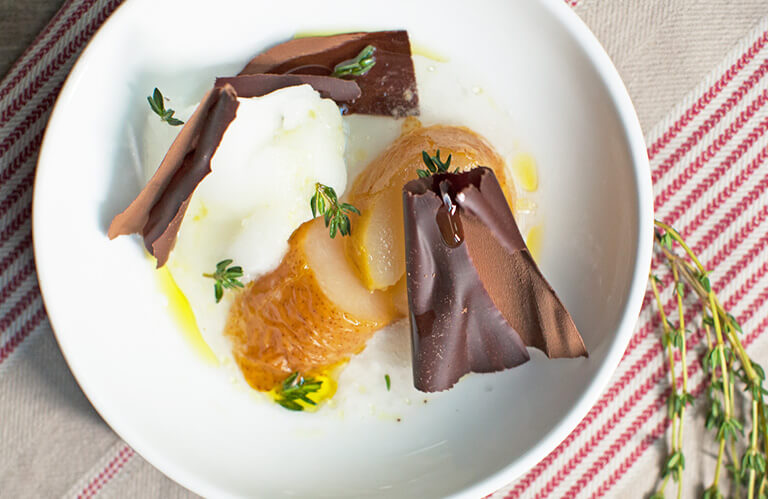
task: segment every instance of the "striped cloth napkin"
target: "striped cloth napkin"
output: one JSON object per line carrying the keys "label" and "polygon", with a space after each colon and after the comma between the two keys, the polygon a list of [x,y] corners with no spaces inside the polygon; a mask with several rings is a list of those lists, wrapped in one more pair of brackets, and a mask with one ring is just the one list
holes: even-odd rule
{"label": "striped cloth napkin", "polygon": [[[768,20],[765,0],[647,0],[643,3],[608,0],[567,0],[603,42],[627,84],[645,130],[651,164],[657,217],[677,227],[713,273],[712,283],[745,330],[750,355],[764,363],[768,360],[768,253],[768,105]],[[36,159],[49,113],[65,78],[84,45],[121,1],[115,0],[69,0],[0,83],[0,443],[0,497],[195,497],[151,467],[102,422],[74,381],[53,338],[38,289],[31,245],[30,212]],[[522,477],[490,497],[634,497],[652,492],[665,448],[668,378],[653,308],[645,306],[623,360],[603,395],[577,428],[554,451]],[[695,497],[712,476],[714,439],[704,432],[701,416],[690,410],[686,428],[686,497]],[[706,386],[696,354],[691,356],[689,374],[694,393],[699,394]],[[662,297],[668,312],[673,311],[672,288],[667,282]],[[694,330],[688,347],[701,349],[702,335]]]}

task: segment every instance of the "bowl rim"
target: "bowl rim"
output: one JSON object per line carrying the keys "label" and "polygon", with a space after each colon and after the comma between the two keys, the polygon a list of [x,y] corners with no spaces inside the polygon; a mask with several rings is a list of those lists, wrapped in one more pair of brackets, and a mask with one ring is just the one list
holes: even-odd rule
{"label": "bowl rim", "polygon": [[[616,333],[603,362],[580,399],[548,434],[517,459],[479,481],[453,493],[447,497],[484,497],[509,484],[531,469],[557,447],[578,425],[594,405],[608,384],[620,361],[632,336],[642,305],[647,283],[647,272],[650,267],[653,243],[653,204],[650,168],[644,136],[635,110],[627,90],[608,54],[589,28],[564,0],[538,0],[576,42],[589,60],[603,83],[620,120],[629,150],[638,199],[637,244],[632,278],[626,303]],[[87,70],[93,48],[103,33],[114,31],[128,14],[134,2],[126,1],[117,8],[91,38],[67,77],[57,98],[43,137],[35,173],[32,215],[33,248],[41,295],[48,311],[56,309],[46,298],[50,289],[47,269],[35,233],[41,223],[37,188],[40,177],[40,165],[50,162],[47,145],[50,129],[58,129],[60,119],[59,104],[68,100],[77,82]],[[76,364],[67,353],[68,349],[55,330],[53,314],[49,314],[49,322],[67,364],[86,397],[102,418],[122,440],[155,467],[183,487],[206,496],[222,496],[228,494],[204,479],[199,479],[163,456],[151,443],[119,424],[95,393],[88,390],[89,383],[78,375]]]}

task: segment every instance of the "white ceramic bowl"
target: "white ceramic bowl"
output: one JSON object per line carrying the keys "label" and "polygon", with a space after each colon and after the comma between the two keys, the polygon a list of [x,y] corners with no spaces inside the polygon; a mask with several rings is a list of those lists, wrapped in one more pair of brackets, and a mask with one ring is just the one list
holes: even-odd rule
{"label": "white ceramic bowl", "polygon": [[[39,161],[34,200],[34,241],[41,288],[57,338],[71,369],[93,405],[118,434],[150,462],[179,483],[204,496],[315,497],[479,497],[507,484],[546,455],[571,431],[596,400],[625,350],[640,308],[650,261],[652,210],[649,170],[640,126],[621,80],[596,39],[562,1],[390,1],[385,4],[347,0],[271,2],[253,0],[195,1],[128,0],[101,29],[78,62],[60,96],[48,128]],[[488,93],[509,110],[521,133],[518,138],[536,155],[541,173],[540,211],[545,222],[541,267],[571,312],[591,353],[588,360],[545,361],[540,354],[521,368],[494,375],[470,377],[429,404],[416,408],[401,425],[376,418],[345,419],[321,414],[294,414],[261,402],[234,386],[221,369],[203,364],[166,314],[149,264],[135,239],[107,240],[107,223],[137,192],[135,149],[125,130],[141,124],[139,109],[148,90],[160,81],[166,93],[200,92],[214,75],[233,74],[256,52],[297,32],[389,29],[406,27],[415,43],[434,49],[484,76]]]}

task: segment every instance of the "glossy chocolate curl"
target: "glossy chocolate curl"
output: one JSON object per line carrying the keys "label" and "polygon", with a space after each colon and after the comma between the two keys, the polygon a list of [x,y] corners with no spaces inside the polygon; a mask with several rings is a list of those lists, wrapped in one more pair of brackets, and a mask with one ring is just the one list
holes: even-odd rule
{"label": "glossy chocolate curl", "polygon": [[351,77],[360,87],[361,96],[353,102],[343,105],[342,109],[349,113],[380,115],[399,117],[419,114],[417,86],[407,30],[394,31],[366,32],[351,33],[329,36],[319,36],[293,39],[278,45],[258,55],[247,64],[239,75],[252,75],[262,73],[329,76],[336,64],[355,57],[368,45],[374,45],[376,63],[366,75]]}
{"label": "glossy chocolate curl", "polygon": [[525,346],[534,346],[544,351],[550,358],[587,356],[586,348],[570,316],[532,259],[492,170],[481,167],[464,173],[436,175],[408,182],[403,191],[408,295],[411,319],[414,384],[417,389],[427,392],[440,391],[450,388],[465,374],[472,372],[494,372],[516,366],[530,359]]}
{"label": "glossy chocolate curl", "polygon": [[208,92],[174,141],[155,174],[130,205],[113,219],[108,231],[109,238],[113,239],[120,235],[139,233],[143,236],[145,247],[157,260],[157,268],[164,265],[175,244],[178,231],[192,194],[199,183],[211,170],[211,160],[228,126],[235,117],[238,104],[236,93],[231,86],[226,85]]}
{"label": "glossy chocolate curl", "polygon": [[340,104],[350,103],[361,97],[361,90],[356,81],[326,76],[288,74],[284,75],[268,74],[255,74],[232,77],[220,77],[216,79],[215,87],[222,87],[226,85],[231,85],[239,97],[247,98],[254,97],[260,97],[282,88],[304,84],[308,84],[324,98],[329,98]]}

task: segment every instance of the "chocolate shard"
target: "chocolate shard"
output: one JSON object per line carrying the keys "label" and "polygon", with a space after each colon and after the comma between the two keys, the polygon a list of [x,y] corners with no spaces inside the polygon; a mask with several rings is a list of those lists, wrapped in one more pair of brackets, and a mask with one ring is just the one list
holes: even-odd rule
{"label": "chocolate shard", "polygon": [[261,73],[317,75],[329,76],[336,64],[355,57],[368,45],[374,45],[376,63],[367,74],[352,78],[360,87],[362,95],[352,103],[347,104],[342,108],[349,113],[380,115],[400,117],[419,114],[417,86],[407,30],[391,31],[347,33],[338,35],[297,38],[278,45],[258,55],[247,64],[239,75],[252,75]]}
{"label": "chocolate shard", "polygon": [[255,74],[232,77],[220,77],[216,79],[215,87],[222,87],[226,85],[231,85],[239,97],[247,98],[252,97],[260,97],[279,89],[287,87],[308,84],[324,98],[329,98],[340,104],[351,103],[361,96],[360,86],[355,81],[325,76],[288,74],[284,75],[268,74]]}
{"label": "chocolate shard", "polygon": [[108,231],[109,239],[132,233],[142,233],[147,251],[156,258],[158,268],[165,264],[174,246],[180,225],[192,194],[199,183],[211,170],[211,160],[228,126],[235,117],[238,104],[237,95],[231,86],[226,85],[208,92],[174,141],[155,174],[130,205],[113,219]]}
{"label": "chocolate shard", "polygon": [[408,296],[411,319],[414,384],[417,389],[430,392],[448,389],[468,372],[493,372],[516,366],[530,359],[525,346],[540,348],[550,357],[575,357],[588,355],[585,346],[569,314],[532,259],[492,169],[481,167],[464,173],[436,175],[411,181],[405,185],[403,192]]}

